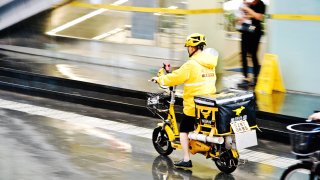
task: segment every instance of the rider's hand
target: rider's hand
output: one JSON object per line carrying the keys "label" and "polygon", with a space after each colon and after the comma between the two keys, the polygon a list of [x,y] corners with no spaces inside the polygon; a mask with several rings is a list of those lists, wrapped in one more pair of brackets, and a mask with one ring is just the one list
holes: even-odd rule
{"label": "rider's hand", "polygon": [[320,112],[316,113],[315,113],[311,115],[310,115],[308,119],[310,119],[316,121],[320,121]]}
{"label": "rider's hand", "polygon": [[159,78],[158,77],[154,77],[150,80],[153,82],[158,83]]}

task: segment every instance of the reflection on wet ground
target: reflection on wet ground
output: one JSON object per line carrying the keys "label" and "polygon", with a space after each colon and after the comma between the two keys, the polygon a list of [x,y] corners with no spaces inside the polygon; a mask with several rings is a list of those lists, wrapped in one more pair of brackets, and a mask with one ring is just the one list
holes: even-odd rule
{"label": "reflection on wet ground", "polygon": [[[0,95],[7,98],[6,105],[7,109],[0,109],[0,143],[1,165],[0,172],[1,176],[10,179],[136,179],[250,179],[278,179],[284,169],[262,163],[256,163],[251,161],[239,165],[236,171],[231,175],[222,174],[215,166],[213,161],[197,155],[191,156],[194,166],[191,170],[176,169],[172,165],[172,160],[178,160],[182,155],[182,151],[175,151],[167,158],[159,156],[154,149],[150,140],[152,129],[160,120],[111,111],[97,109],[69,103],[58,104],[58,101],[37,98],[5,92],[1,92]],[[266,153],[277,154],[287,148],[269,141],[268,146],[260,146]],[[100,118],[91,118],[79,115],[85,112],[87,114],[99,114]],[[150,134],[145,138],[139,134],[142,130]],[[10,103],[14,101],[22,101],[22,103]],[[40,103],[42,107],[51,107],[48,109],[40,108]],[[33,105],[22,105],[29,102]],[[138,134],[132,133],[135,128]],[[132,120],[136,121],[132,127]],[[68,114],[69,109],[73,112]],[[65,109],[58,111],[54,109]]]}

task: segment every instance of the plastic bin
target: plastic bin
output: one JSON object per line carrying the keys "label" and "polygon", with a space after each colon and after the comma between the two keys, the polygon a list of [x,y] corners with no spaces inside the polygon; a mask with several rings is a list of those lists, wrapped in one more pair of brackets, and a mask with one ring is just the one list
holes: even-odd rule
{"label": "plastic bin", "polygon": [[320,124],[312,123],[297,123],[299,124],[294,124],[287,126],[287,129],[292,132],[290,135],[290,140],[292,147],[292,153],[299,156],[307,156],[311,155],[314,151],[320,150]]}

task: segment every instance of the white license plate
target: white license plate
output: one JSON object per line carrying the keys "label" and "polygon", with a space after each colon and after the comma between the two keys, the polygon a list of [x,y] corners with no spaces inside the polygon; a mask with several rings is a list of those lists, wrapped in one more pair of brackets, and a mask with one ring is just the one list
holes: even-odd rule
{"label": "white license plate", "polygon": [[244,132],[249,131],[251,130],[247,121],[245,120],[242,120],[238,121],[234,121],[230,123],[231,126],[235,134],[239,133],[243,133]]}
{"label": "white license plate", "polygon": [[236,149],[238,150],[254,146],[258,145],[257,139],[256,130],[252,130],[244,132],[235,134]]}

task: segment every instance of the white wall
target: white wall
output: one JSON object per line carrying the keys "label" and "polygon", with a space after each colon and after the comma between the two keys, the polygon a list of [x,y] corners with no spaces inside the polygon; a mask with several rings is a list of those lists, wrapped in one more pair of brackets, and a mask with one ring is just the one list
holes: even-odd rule
{"label": "white wall", "polygon": [[[188,15],[188,34],[194,33],[196,32],[204,34],[206,37],[208,47],[210,47],[214,48],[219,51],[220,57],[219,59],[225,55],[223,55],[224,43],[224,36],[223,27],[221,23],[223,22],[223,16],[220,12],[219,14],[206,14],[192,15]],[[207,0],[188,0],[188,8],[191,9],[199,9],[218,8],[222,8],[222,4],[217,1]],[[221,71],[222,67],[221,61],[219,61],[219,65],[218,66],[217,71]]]}
{"label": "white wall", "polygon": [[[270,52],[278,55],[279,57],[280,68],[283,76],[285,85],[288,90],[298,91],[310,93],[320,94],[320,77],[319,73],[320,69],[320,21],[305,21],[272,19],[268,21],[269,31],[269,44],[268,48]],[[301,14],[320,15],[320,0],[303,0],[298,1],[288,0],[271,0],[270,14]]]}

